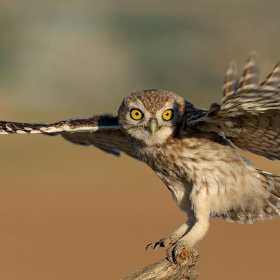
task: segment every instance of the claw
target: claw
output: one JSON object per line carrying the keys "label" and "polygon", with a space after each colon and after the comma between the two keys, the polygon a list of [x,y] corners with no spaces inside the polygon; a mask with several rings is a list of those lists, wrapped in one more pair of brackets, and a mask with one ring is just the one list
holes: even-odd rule
{"label": "claw", "polygon": [[177,264],[178,263],[177,260],[175,249],[176,249],[176,245],[175,245],[171,246],[171,247],[167,249],[166,253],[166,257],[168,261],[174,264]]}
{"label": "claw", "polygon": [[162,239],[157,242],[151,243],[146,246],[146,250],[150,247],[155,250],[159,248],[160,247],[165,247],[171,244],[170,242],[170,238],[164,238]]}
{"label": "claw", "polygon": [[159,242],[153,242],[155,243],[151,243],[146,246],[146,250],[150,247],[155,250],[156,250],[158,245],[159,245]]}
{"label": "claw", "polygon": [[166,257],[168,261],[175,264],[177,262],[174,262],[173,255],[174,246],[173,246],[169,248],[168,248],[166,252]]}
{"label": "claw", "polygon": [[147,245],[145,249],[147,251],[148,248],[151,247],[152,247],[152,243],[151,243]]}

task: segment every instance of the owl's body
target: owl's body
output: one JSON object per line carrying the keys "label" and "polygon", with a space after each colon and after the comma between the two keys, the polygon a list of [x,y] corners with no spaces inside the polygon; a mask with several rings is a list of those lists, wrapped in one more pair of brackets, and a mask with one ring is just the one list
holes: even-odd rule
{"label": "owl's body", "polygon": [[207,201],[209,201],[209,215],[213,217],[218,216],[227,217],[230,211],[243,211],[247,213],[251,212],[259,215],[261,209],[260,205],[264,205],[263,201],[267,199],[269,195],[268,191],[263,187],[258,170],[244,159],[225,141],[217,135],[209,135],[209,133],[203,133],[199,135],[190,136],[186,138],[173,138],[164,147],[146,147],[136,142],[132,144],[133,149],[140,159],[152,168],[158,176],[166,185],[171,192],[176,203],[182,211],[186,212],[195,207],[195,198],[204,192],[203,207],[206,207]]}
{"label": "owl's body", "polygon": [[[131,140],[131,145],[133,150],[139,157],[144,162],[154,170],[157,175],[164,183],[172,194],[173,198],[180,210],[188,214],[189,222],[197,225],[191,232],[184,237],[184,244],[188,244],[188,247],[193,247],[206,233],[209,226],[209,217],[223,217],[227,222],[250,223],[254,223],[256,219],[264,220],[266,216],[270,218],[271,210],[270,206],[266,202],[271,193],[265,188],[259,171],[247,160],[241,157],[228,141],[216,133],[188,131],[183,130],[179,132],[167,142],[163,145],[154,145],[148,146],[135,141]],[[163,239],[160,243],[153,243],[149,246],[165,246],[172,243],[183,236],[190,228],[183,224],[181,229],[173,234],[172,238]]]}
{"label": "owl's body", "polygon": [[261,85],[257,85],[259,70],[257,54],[252,53],[248,60],[242,77],[238,80],[236,66],[232,62],[226,76],[224,87],[224,95],[221,106],[214,103],[208,111],[195,108],[192,104],[175,94],[167,91],[152,89],[134,92],[125,98],[119,109],[118,118],[107,115],[96,116],[86,119],[73,119],[50,124],[38,124],[7,122],[0,121],[0,134],[9,134],[13,133],[30,134],[42,133],[48,135],[60,134],[66,139],[73,143],[86,146],[93,145],[106,152],[118,156],[121,151],[132,157],[139,159],[150,166],[171,192],[174,200],[181,210],[187,213],[188,219],[181,227],[168,237],[147,246],[154,248],[172,245],[167,251],[168,260],[176,261],[182,249],[192,248],[207,232],[210,217],[221,217],[230,222],[249,223],[280,215],[280,177],[263,171],[254,166],[250,161],[240,156],[232,144],[270,159],[280,159],[280,74],[280,63]]}

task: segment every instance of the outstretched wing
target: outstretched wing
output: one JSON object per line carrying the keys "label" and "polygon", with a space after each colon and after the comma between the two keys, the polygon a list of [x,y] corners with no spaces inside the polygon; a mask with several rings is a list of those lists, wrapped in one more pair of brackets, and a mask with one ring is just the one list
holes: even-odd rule
{"label": "outstretched wing", "polygon": [[[256,154],[272,159],[280,159],[280,90],[279,86],[280,80],[280,63],[278,63],[271,74],[266,78],[264,82],[258,85],[259,69],[258,55],[254,51],[249,57],[242,76],[238,81],[236,63],[230,63],[230,67],[226,75],[225,83],[223,89],[224,95],[221,105],[213,104],[209,111],[198,110],[190,113],[187,117],[187,123],[195,126],[202,131],[214,131],[228,138],[238,147]],[[196,115],[195,119],[192,115]]]}
{"label": "outstretched wing", "polygon": [[128,138],[126,136],[119,128],[118,121],[118,117],[114,117],[110,115],[101,115],[99,116],[93,116],[89,118],[81,119],[72,119],[50,124],[42,124],[24,123],[0,121],[0,134],[9,134],[13,133],[28,134],[43,134],[52,136],[61,134],[65,139],[75,144],[86,146],[92,145],[102,150],[103,151],[116,156],[120,156],[120,152],[123,152],[132,157],[138,159],[137,157],[130,147]]}

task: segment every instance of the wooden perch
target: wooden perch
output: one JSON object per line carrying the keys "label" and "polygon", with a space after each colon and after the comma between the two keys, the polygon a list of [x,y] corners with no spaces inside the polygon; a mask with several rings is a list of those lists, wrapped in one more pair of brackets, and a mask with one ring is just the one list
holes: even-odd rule
{"label": "wooden perch", "polygon": [[178,264],[174,264],[166,259],[164,259],[156,263],[139,270],[124,278],[121,280],[193,280],[197,279],[198,275],[197,268],[197,262],[199,258],[199,254],[197,250],[193,249],[190,253],[185,250],[182,250],[180,258],[183,260]]}

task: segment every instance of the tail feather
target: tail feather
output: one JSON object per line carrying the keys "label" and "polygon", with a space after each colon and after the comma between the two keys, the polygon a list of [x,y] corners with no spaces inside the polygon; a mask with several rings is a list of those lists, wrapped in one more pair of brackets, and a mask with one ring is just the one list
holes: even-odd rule
{"label": "tail feather", "polygon": [[257,169],[261,181],[263,186],[268,192],[268,197],[264,200],[262,208],[254,211],[250,210],[232,210],[221,216],[228,222],[236,222],[240,224],[248,223],[249,224],[253,224],[257,220],[263,221],[266,219],[271,219],[274,217],[280,217],[280,176],[275,175],[261,170]]}
{"label": "tail feather", "polygon": [[280,217],[280,176],[275,175],[261,170],[259,170],[259,171],[264,188],[268,190],[269,194],[270,194],[267,200],[265,201],[264,210],[265,213],[272,216]]}
{"label": "tail feather", "polygon": [[280,198],[276,196],[273,194],[268,198],[268,202],[280,209]]}

